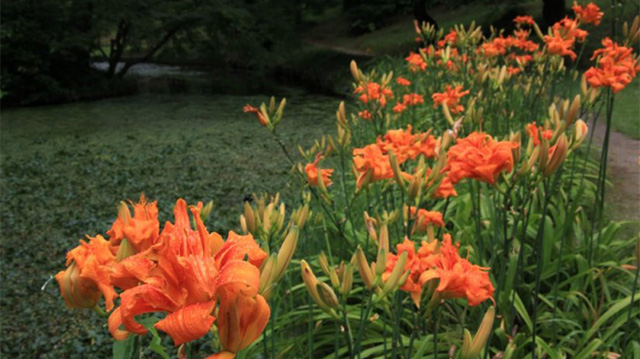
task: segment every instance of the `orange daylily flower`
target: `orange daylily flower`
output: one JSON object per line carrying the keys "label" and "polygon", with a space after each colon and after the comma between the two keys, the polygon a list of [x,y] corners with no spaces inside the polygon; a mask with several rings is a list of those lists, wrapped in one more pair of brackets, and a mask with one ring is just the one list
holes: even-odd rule
{"label": "orange daylily flower", "polygon": [[457,32],[453,29],[451,29],[449,33],[447,35],[446,34],[442,40],[438,41],[437,46],[441,48],[445,47],[447,44],[452,45],[454,45],[457,40],[458,36]]}
{"label": "orange daylily flower", "polygon": [[476,306],[488,299],[492,300],[494,289],[487,271],[489,268],[480,267],[472,264],[466,259],[460,257],[458,251],[458,246],[452,245],[451,236],[448,234],[444,234],[439,249],[435,271],[431,271],[423,272],[420,278],[420,282],[424,284],[428,281],[435,278],[439,278],[439,283],[436,291],[446,299],[463,298],[467,300],[469,306]]}
{"label": "orange daylily flower", "polygon": [[419,94],[412,93],[410,94],[405,94],[403,97],[403,103],[408,106],[413,106],[424,103],[424,98],[423,96]]}
{"label": "orange daylily flower", "polygon": [[526,127],[529,135],[532,139],[534,146],[538,146],[541,142],[542,139],[551,140],[553,135],[553,131],[549,129],[545,130],[541,127],[536,126],[536,122],[531,122]]}
{"label": "orange daylily flower", "polygon": [[411,84],[411,82],[407,79],[402,77],[398,77],[396,80],[396,83],[401,86],[410,86]]}
{"label": "orange daylily flower", "polygon": [[107,233],[111,245],[118,246],[124,238],[134,247],[136,253],[147,249],[156,243],[159,233],[159,226],[157,202],[148,203],[144,195],[141,195],[139,202],[133,205],[134,213],[132,217],[127,205],[122,202],[117,218],[110,229]]}
{"label": "orange daylily flower", "polygon": [[258,120],[261,125],[267,127],[269,123],[269,121],[259,109],[248,104],[244,106],[243,111],[245,113],[254,113],[257,117]]}
{"label": "orange daylily flower", "polygon": [[393,178],[393,172],[389,160],[389,156],[384,154],[379,146],[375,144],[365,146],[364,148],[355,148],[353,151],[353,162],[357,171],[359,172],[357,182],[356,184],[358,189],[370,182]]}
{"label": "orange daylily flower", "polygon": [[385,270],[382,276],[382,280],[386,282],[396,265],[398,258],[403,252],[407,252],[407,260],[405,266],[404,271],[411,271],[406,280],[399,289],[409,293],[416,306],[419,307],[424,283],[420,282],[421,274],[434,268],[437,262],[437,256],[436,251],[438,242],[434,240],[433,242],[422,241],[421,246],[416,253],[415,247],[415,243],[406,237],[403,242],[396,245],[396,254],[388,253]]}
{"label": "orange daylily flower", "polygon": [[[457,192],[454,187],[447,172],[444,177],[440,182],[438,187],[435,191],[433,195],[434,198],[442,199],[447,198],[451,196],[457,196]],[[433,185],[434,180],[429,180],[431,169],[429,168],[426,172],[425,177],[425,181],[429,181],[427,184],[427,188]],[[404,172],[401,173],[403,178],[410,182],[414,179],[414,175]]]}
{"label": "orange daylily flower", "polygon": [[400,113],[404,112],[407,108],[408,107],[404,104],[400,102],[398,102],[392,109],[394,113]]}
{"label": "orange daylily flower", "polygon": [[562,56],[568,56],[573,60],[575,60],[577,56],[572,49],[576,41],[583,42],[588,34],[587,32],[578,28],[578,22],[567,17],[559,21],[552,26],[552,35],[545,35],[544,38],[548,50],[550,54],[554,54]]}
{"label": "orange daylily flower", "polygon": [[385,134],[383,138],[378,137],[376,142],[384,154],[386,154],[392,151],[398,160],[398,163],[403,163],[408,159],[414,159],[421,154],[428,158],[432,158],[436,156],[435,149],[437,145],[437,141],[433,135],[421,134],[412,134],[412,126],[408,125],[406,130],[401,129],[395,130],[390,130]]}
{"label": "orange daylily flower", "polygon": [[319,177],[323,180],[324,187],[328,187],[332,184],[331,177],[334,170],[332,169],[320,169],[316,166],[322,157],[319,152],[314,162],[312,163],[308,163],[305,167],[305,171],[307,178],[307,180],[310,186],[318,186],[318,181]]}
{"label": "orange daylily flower", "polygon": [[452,245],[450,235],[444,234],[442,243],[435,240],[431,242],[423,241],[416,254],[414,242],[405,238],[403,243],[396,245],[396,254],[389,253],[382,279],[387,280],[399,257],[403,252],[407,252],[407,261],[405,265],[405,270],[410,270],[409,276],[400,289],[409,292],[414,303],[419,306],[423,289],[426,283],[435,279],[440,279],[435,291],[445,299],[465,298],[470,306],[476,306],[488,299],[492,299],[494,288],[487,272],[488,268],[479,267],[460,257],[458,251],[458,246]]}
{"label": "orange daylily flower", "polygon": [[592,24],[598,26],[601,22],[602,18],[604,14],[596,4],[590,3],[583,7],[574,2],[572,8],[575,13],[577,18],[581,23],[588,24]]}
{"label": "orange daylily flower", "polygon": [[111,282],[110,272],[116,258],[109,243],[101,235],[89,239],[89,244],[81,240],[80,245],[67,253],[67,269],[56,274],[55,278],[60,287],[61,293],[68,308],[92,308],[96,306],[101,296],[104,296],[106,311],[111,311],[114,305],[114,301],[117,295]]}
{"label": "orange daylily flower", "polygon": [[420,232],[426,232],[428,226],[444,227],[443,216],[441,212],[435,211],[430,211],[421,208],[417,209],[414,207],[410,207],[410,213],[412,217],[415,217],[415,229]]}
{"label": "orange daylily flower", "polygon": [[419,71],[423,71],[427,68],[427,64],[424,60],[421,55],[417,53],[412,52],[404,59],[408,62],[410,70],[414,72]]}
{"label": "orange daylily flower", "polygon": [[446,85],[445,92],[439,93],[435,93],[431,96],[434,102],[434,108],[436,108],[440,105],[446,105],[452,114],[457,114],[463,111],[464,107],[461,105],[459,103],[460,98],[468,94],[469,94],[469,90],[462,91],[462,86],[457,86],[453,89],[450,85]]}
{"label": "orange daylily flower", "polygon": [[531,25],[535,24],[535,22],[532,16],[516,16],[513,21],[518,25],[521,25],[526,24]]}
{"label": "orange daylily flower", "polygon": [[495,183],[496,178],[500,172],[505,171],[511,172],[513,165],[512,149],[519,147],[518,143],[507,141],[495,141],[490,135],[480,132],[473,132],[465,138],[458,139],[456,144],[449,148],[447,155],[448,159],[448,163],[449,177],[454,185],[464,178],[471,178],[491,184]]}
{"label": "orange daylily flower", "polygon": [[495,38],[488,42],[486,42],[480,45],[477,50],[478,53],[481,53],[488,57],[500,56],[506,54],[507,50],[512,44],[512,38],[508,37],[506,38],[501,36]]}
{"label": "orange daylily flower", "polygon": [[[223,303],[240,295],[255,296],[258,290],[260,273],[258,268],[266,256],[250,235],[242,236],[230,232],[227,241],[223,243],[221,237],[216,234],[209,234],[202,222],[199,207],[191,207],[191,212],[197,228],[192,229],[185,200],[178,200],[174,211],[175,223],[167,223],[159,239],[159,243],[151,248],[147,256],[155,262],[142,284],[126,290],[121,295],[121,305],[109,317],[109,328],[115,339],[123,339],[131,332],[142,335],[147,330],[134,319],[141,314],[151,312],[168,312],[167,317],[155,324],[156,328],[166,332],[177,345],[197,339],[208,332],[215,319],[212,313],[218,299]],[[125,330],[120,330],[120,325],[124,325]]]}

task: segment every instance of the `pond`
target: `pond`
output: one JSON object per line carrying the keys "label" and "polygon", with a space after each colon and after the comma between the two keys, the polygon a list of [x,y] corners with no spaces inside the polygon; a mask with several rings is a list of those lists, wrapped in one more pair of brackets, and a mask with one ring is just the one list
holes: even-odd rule
{"label": "pond", "polygon": [[[159,203],[161,222],[170,219],[170,209],[177,198],[183,197],[190,203],[214,200],[215,211],[206,223],[211,230],[224,231],[239,228],[238,219],[245,195],[255,192],[287,192],[287,182],[282,178],[291,168],[268,131],[257,123],[255,116],[242,113],[242,107],[248,103],[257,105],[272,95],[287,97],[287,107],[279,132],[293,153],[297,153],[294,144],[333,130],[338,99],[309,93],[298,88],[278,85],[268,91],[261,85],[245,94],[222,94],[218,91],[193,91],[192,82],[186,82],[191,90],[171,92],[150,85],[149,90],[134,96],[60,105],[6,110],[1,113],[1,207],[0,212],[3,291],[0,301],[3,317],[2,354],[11,357],[21,356],[46,358],[103,357],[110,355],[111,339],[98,316],[90,311],[69,310],[65,306],[55,282],[44,284],[64,266],[64,254],[86,235],[104,234],[116,216],[118,201],[138,198],[142,192]],[[219,84],[218,89],[233,85],[234,79],[210,79],[205,72],[159,77],[181,79],[189,75],[202,83]],[[140,80],[153,84],[158,77],[147,77]]]}

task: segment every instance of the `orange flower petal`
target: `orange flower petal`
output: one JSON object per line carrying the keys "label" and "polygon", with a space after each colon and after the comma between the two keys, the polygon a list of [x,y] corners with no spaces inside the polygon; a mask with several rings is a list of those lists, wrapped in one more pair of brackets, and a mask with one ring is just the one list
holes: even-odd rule
{"label": "orange flower petal", "polygon": [[173,339],[175,346],[195,340],[205,335],[211,327],[215,319],[211,314],[215,306],[215,301],[210,301],[187,306],[179,310],[168,315],[162,320],[155,324],[156,328],[165,332]]}

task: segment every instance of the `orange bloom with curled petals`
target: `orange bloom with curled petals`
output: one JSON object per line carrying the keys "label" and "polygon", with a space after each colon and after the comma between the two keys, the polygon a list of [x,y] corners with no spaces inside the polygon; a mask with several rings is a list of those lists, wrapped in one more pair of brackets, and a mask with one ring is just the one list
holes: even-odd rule
{"label": "orange bloom with curled petals", "polygon": [[592,59],[598,58],[597,66],[592,67],[585,72],[585,76],[589,84],[594,87],[610,87],[614,93],[619,92],[632,82],[640,68],[637,57],[633,55],[633,51],[630,47],[621,46],[615,43],[610,38],[606,38],[601,41],[604,47],[595,51],[593,55]]}
{"label": "orange bloom with curled petals", "polygon": [[157,202],[148,203],[144,195],[141,195],[139,202],[133,205],[134,213],[132,217],[127,205],[122,201],[119,210],[118,217],[107,234],[109,235],[109,241],[112,246],[118,246],[124,238],[135,248],[136,253],[147,249],[157,242],[159,231],[159,227]]}
{"label": "orange bloom with curled petals", "polygon": [[534,146],[538,146],[541,142],[542,139],[551,140],[553,135],[553,131],[549,129],[545,130],[541,127],[536,126],[536,122],[532,122],[527,125],[527,130],[529,135],[532,139]]}
{"label": "orange bloom with curled petals", "polygon": [[434,108],[436,108],[440,105],[446,105],[452,114],[457,114],[463,111],[464,107],[461,105],[459,103],[460,98],[469,94],[469,90],[462,91],[462,86],[457,86],[453,88],[449,85],[447,85],[444,92],[440,93],[435,93],[431,96],[434,102]]}
{"label": "orange bloom with curled petals", "polygon": [[262,126],[268,126],[269,122],[269,121],[259,109],[248,104],[244,106],[243,111],[245,113],[253,113],[256,115],[259,122]]}
{"label": "orange bloom with curled petals", "polygon": [[310,186],[318,186],[318,182],[319,178],[321,178],[325,187],[329,187],[332,183],[331,179],[332,173],[335,171],[332,169],[320,169],[316,166],[322,157],[319,152],[314,162],[310,163],[305,166],[305,171],[307,178],[307,180]]}
{"label": "orange bloom with curled petals", "polygon": [[494,185],[497,176],[504,171],[510,172],[513,167],[513,161],[512,150],[518,147],[518,143],[507,141],[495,141],[490,135],[480,132],[473,132],[465,138],[458,139],[455,145],[451,146],[447,152],[449,176],[453,184],[457,184],[461,180],[465,178],[471,178]]}
{"label": "orange bloom with curled petals", "polygon": [[167,223],[160,236],[159,243],[150,249],[147,255],[155,264],[149,271],[142,284],[126,290],[121,295],[121,305],[109,316],[109,329],[115,339],[125,339],[130,331],[141,335],[146,333],[146,329],[135,321],[135,317],[141,314],[152,312],[166,312],[167,316],[155,324],[156,328],[165,332],[172,338],[176,346],[199,338],[207,333],[215,320],[213,313],[218,300],[223,303],[241,296],[255,297],[258,291],[260,272],[258,268],[266,256],[250,235],[242,236],[230,232],[226,243],[217,233],[209,234],[202,222],[199,207],[190,207],[196,227],[192,228],[185,200],[178,200],[174,211],[175,223]]}
{"label": "orange bloom with curled petals", "polygon": [[420,71],[424,71],[427,67],[427,64],[421,55],[417,53],[411,52],[405,59],[409,65],[410,70],[414,72]]}
{"label": "orange bloom with curled petals", "polygon": [[393,172],[389,160],[389,156],[384,154],[381,148],[376,144],[366,145],[364,148],[354,148],[353,153],[353,162],[358,173],[357,185],[358,190],[367,183],[393,178]]}
{"label": "orange bloom with curled petals", "polygon": [[411,133],[413,128],[409,124],[406,130],[401,129],[393,130],[389,130],[384,136],[384,138],[378,137],[376,141],[377,146],[381,149],[382,153],[386,154],[390,152],[393,152],[399,163],[403,163],[408,159],[412,159],[416,157],[417,153],[414,149],[414,144],[416,140],[416,135]]}
{"label": "orange bloom with curled petals", "polygon": [[432,270],[437,262],[437,258],[436,249],[438,244],[435,240],[429,243],[425,241],[421,242],[421,246],[416,253],[415,243],[406,237],[403,242],[396,245],[396,254],[388,253],[385,270],[382,276],[382,280],[386,282],[396,264],[399,257],[403,252],[407,252],[407,260],[405,266],[404,271],[411,271],[406,280],[399,289],[409,293],[416,306],[419,307],[424,283],[420,283],[420,275],[426,271]]}
{"label": "orange bloom with curled petals", "polygon": [[572,50],[575,40],[570,38],[566,39],[558,35],[550,36],[545,34],[544,39],[549,53],[562,56],[569,56],[574,61],[577,57],[576,53]]}
{"label": "orange bloom with curled petals", "polygon": [[414,159],[421,154],[428,158],[432,158],[436,156],[435,150],[437,142],[434,136],[429,134],[424,133],[412,134],[412,126],[408,125],[406,130],[401,129],[393,130],[389,130],[382,139],[379,135],[376,141],[377,146],[381,149],[383,154],[387,154],[392,151],[400,164],[409,159]]}
{"label": "orange bloom with curled petals", "polygon": [[476,306],[489,299],[493,300],[494,287],[489,277],[488,272],[489,268],[480,267],[471,263],[466,259],[460,257],[458,251],[458,246],[453,246],[450,234],[444,234],[438,250],[437,262],[435,266],[435,270],[423,272],[419,279],[423,284],[438,277],[439,283],[435,290],[445,299],[455,299],[459,298],[466,299],[470,306]]}
{"label": "orange bloom with curled petals", "polygon": [[435,211],[430,211],[421,208],[417,209],[414,207],[410,207],[410,213],[412,217],[415,217],[415,229],[420,232],[426,232],[428,226],[444,227],[443,216],[441,212]]}
{"label": "orange bloom with curled petals", "polygon": [[513,21],[518,25],[522,25],[526,24],[531,25],[535,24],[535,22],[532,16],[516,16]]}
{"label": "orange bloom with curled petals", "polygon": [[596,4],[590,3],[583,7],[574,2],[572,8],[575,13],[577,18],[581,23],[588,24],[592,24],[598,26],[601,22],[602,18],[604,14]]}
{"label": "orange bloom with curled petals", "polygon": [[396,83],[401,86],[410,86],[411,84],[411,82],[407,79],[402,77],[398,77],[396,80]]}
{"label": "orange bloom with curled petals", "polygon": [[101,296],[104,296],[106,311],[111,311],[114,305],[114,301],[117,296],[111,281],[111,268],[116,259],[109,242],[99,235],[86,242],[81,240],[80,245],[67,253],[67,269],[56,274],[55,278],[60,287],[61,293],[68,308],[91,308],[96,307]]}
{"label": "orange bloom with curled petals", "polygon": [[489,299],[493,300],[494,288],[487,272],[488,269],[471,264],[468,260],[460,257],[458,251],[458,247],[452,244],[450,235],[444,234],[442,242],[435,241],[429,242],[423,241],[420,248],[416,251],[414,242],[405,238],[403,243],[396,245],[396,254],[388,253],[385,271],[382,276],[383,282],[388,279],[399,257],[403,252],[407,252],[407,261],[405,265],[405,271],[409,270],[410,274],[400,289],[409,292],[414,303],[419,306],[422,293],[425,284],[432,280],[440,280],[435,290],[443,299],[453,299],[462,298],[467,300],[469,306],[476,306]]}

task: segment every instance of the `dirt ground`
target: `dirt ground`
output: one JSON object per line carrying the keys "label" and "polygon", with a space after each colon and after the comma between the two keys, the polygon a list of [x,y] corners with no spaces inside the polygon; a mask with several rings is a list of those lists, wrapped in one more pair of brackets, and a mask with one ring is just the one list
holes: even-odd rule
{"label": "dirt ground", "polygon": [[[640,221],[640,140],[634,140],[621,133],[612,131],[610,137],[608,178],[612,181],[613,187],[607,187],[605,198],[611,209],[612,209],[611,218],[615,220],[631,220]],[[606,125],[601,121],[595,126],[594,140],[598,145],[602,144],[604,139]]]}

